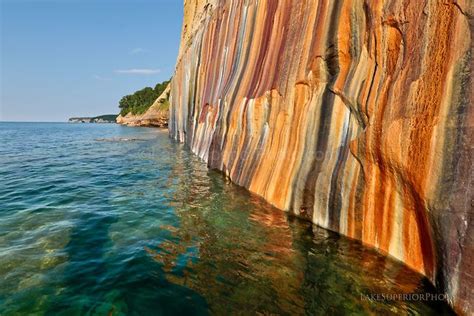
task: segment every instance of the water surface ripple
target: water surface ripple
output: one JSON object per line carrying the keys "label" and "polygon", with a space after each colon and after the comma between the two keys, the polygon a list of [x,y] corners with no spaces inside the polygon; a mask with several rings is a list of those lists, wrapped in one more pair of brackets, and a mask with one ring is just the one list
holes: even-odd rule
{"label": "water surface ripple", "polygon": [[290,217],[229,182],[219,173],[210,170],[184,147],[170,140],[166,131],[142,128],[131,128],[114,125],[31,123],[0,123],[0,304],[0,315],[180,315],[277,314],[281,315],[400,314],[430,315],[437,312],[451,313],[446,304],[437,302],[371,301],[364,299],[363,293],[432,293],[433,289],[426,280],[403,265],[357,243]]}

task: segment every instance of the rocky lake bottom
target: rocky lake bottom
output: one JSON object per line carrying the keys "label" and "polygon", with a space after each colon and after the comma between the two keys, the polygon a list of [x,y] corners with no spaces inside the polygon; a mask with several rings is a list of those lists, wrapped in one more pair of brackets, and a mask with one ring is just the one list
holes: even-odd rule
{"label": "rocky lake bottom", "polygon": [[112,124],[0,123],[0,271],[0,315],[137,315],[276,314],[280,315],[319,314],[413,314],[426,315],[453,312],[444,301],[370,299],[372,294],[437,293],[427,280],[400,263],[354,241],[290,216],[228,181],[221,173],[211,170],[184,146],[171,140],[166,130],[124,127]]}

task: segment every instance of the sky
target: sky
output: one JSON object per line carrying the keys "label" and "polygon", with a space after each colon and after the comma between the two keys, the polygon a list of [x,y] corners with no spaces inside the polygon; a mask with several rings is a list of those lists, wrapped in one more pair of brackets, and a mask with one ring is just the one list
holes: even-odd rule
{"label": "sky", "polygon": [[121,97],[148,86],[154,87],[157,83],[169,79],[173,73],[179,47],[183,9],[183,0],[0,0],[0,97],[0,121],[65,121],[70,117],[118,113],[118,103]]}

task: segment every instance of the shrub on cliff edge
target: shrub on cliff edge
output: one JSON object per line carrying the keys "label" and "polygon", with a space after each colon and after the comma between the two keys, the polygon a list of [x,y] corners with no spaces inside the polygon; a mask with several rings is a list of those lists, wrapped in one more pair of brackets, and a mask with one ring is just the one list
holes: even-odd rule
{"label": "shrub on cliff edge", "polygon": [[[119,102],[120,114],[124,116],[131,112],[134,115],[141,114],[145,113],[148,109],[154,102],[163,92],[166,88],[170,81],[170,80],[156,84],[155,88],[147,87],[137,91],[133,94],[124,96]],[[164,104],[168,102],[164,102]]]}

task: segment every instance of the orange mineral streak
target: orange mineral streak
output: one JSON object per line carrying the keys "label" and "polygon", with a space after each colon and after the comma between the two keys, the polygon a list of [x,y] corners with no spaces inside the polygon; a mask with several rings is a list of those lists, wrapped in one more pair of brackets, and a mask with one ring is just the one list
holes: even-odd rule
{"label": "orange mineral streak", "polygon": [[350,21],[350,16],[352,9],[352,1],[348,0],[342,8],[338,28],[338,35],[337,39],[338,55],[339,73],[336,81],[334,84],[333,89],[338,92],[342,92],[346,83],[347,77],[352,65],[350,53],[351,37],[351,24],[345,22]]}
{"label": "orange mineral streak", "polygon": [[171,90],[170,135],[184,142],[213,168],[223,170],[231,180],[257,194],[275,206],[308,219],[321,226],[346,234],[399,259],[441,286],[440,290],[448,293],[457,311],[463,313],[473,308],[472,279],[466,262],[474,261],[470,221],[470,193],[461,173],[472,165],[468,136],[472,134],[472,105],[470,101],[472,45],[472,9],[466,1],[408,0],[369,1],[365,0],[277,0],[261,1],[227,0],[186,0],[182,42]]}

